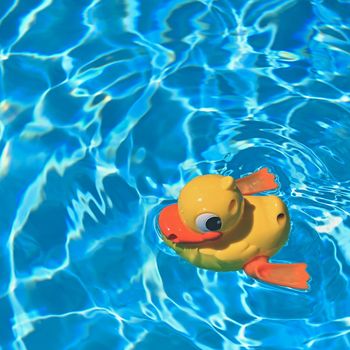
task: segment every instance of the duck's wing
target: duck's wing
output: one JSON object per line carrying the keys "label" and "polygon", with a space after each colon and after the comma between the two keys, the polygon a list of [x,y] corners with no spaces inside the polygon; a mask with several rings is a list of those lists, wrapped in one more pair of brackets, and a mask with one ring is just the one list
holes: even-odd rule
{"label": "duck's wing", "polygon": [[249,195],[278,188],[278,184],[275,180],[275,174],[269,173],[267,168],[263,168],[248,176],[241,178],[236,181],[238,188],[243,195]]}
{"label": "duck's wing", "polygon": [[302,263],[284,264],[272,263],[268,262],[268,258],[264,256],[260,256],[247,263],[244,267],[244,271],[250,276],[261,280],[265,282],[281,286],[304,290],[308,288],[308,280],[311,278],[306,270],[308,264]]}

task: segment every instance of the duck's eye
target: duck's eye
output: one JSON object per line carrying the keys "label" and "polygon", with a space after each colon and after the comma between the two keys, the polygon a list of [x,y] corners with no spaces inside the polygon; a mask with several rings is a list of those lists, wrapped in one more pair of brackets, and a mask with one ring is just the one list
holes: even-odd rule
{"label": "duck's eye", "polygon": [[217,231],[221,229],[222,223],[221,219],[217,215],[210,213],[206,213],[199,215],[196,219],[196,225],[198,229],[202,232]]}

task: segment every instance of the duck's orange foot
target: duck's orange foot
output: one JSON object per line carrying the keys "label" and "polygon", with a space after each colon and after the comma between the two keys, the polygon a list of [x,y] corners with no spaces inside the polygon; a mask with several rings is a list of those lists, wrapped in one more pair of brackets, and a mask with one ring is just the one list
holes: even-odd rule
{"label": "duck's orange foot", "polygon": [[275,180],[275,174],[269,173],[267,168],[263,168],[258,171],[250,175],[237,180],[236,182],[238,187],[240,191],[243,195],[249,195],[265,191],[272,190],[278,188],[278,185]]}
{"label": "duck's orange foot", "polygon": [[281,286],[305,290],[309,288],[307,281],[311,278],[306,270],[307,264],[303,263],[285,264],[277,264],[268,262],[268,257],[262,256],[255,258],[244,265],[244,271],[250,276],[256,278],[265,282]]}

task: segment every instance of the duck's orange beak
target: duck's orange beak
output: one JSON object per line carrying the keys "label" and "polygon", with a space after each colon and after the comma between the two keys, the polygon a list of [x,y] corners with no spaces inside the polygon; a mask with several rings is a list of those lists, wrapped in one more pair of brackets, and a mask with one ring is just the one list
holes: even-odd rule
{"label": "duck's orange beak", "polygon": [[223,234],[220,232],[210,232],[200,233],[193,230],[187,227],[182,221],[179,214],[177,204],[173,204],[164,208],[161,212],[159,218],[159,224],[161,232],[166,238],[174,243],[200,243],[212,240],[218,239]]}

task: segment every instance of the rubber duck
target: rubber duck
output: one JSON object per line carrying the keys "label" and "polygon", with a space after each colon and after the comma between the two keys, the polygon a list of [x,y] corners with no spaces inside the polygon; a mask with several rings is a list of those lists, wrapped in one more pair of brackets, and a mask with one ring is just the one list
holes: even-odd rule
{"label": "rubber duck", "polygon": [[164,242],[178,254],[197,267],[218,271],[234,271],[242,269],[250,276],[265,282],[281,286],[299,289],[308,289],[308,281],[310,277],[306,270],[306,263],[272,263],[268,260],[281,249],[288,239],[290,228],[290,220],[287,207],[279,197],[273,195],[257,196],[252,195],[266,191],[276,189],[278,185],[275,180],[275,175],[269,173],[267,168],[263,168],[250,175],[236,180],[233,177],[213,174],[198,176],[185,185],[181,191],[177,203],[164,207],[159,216],[159,226]]}

